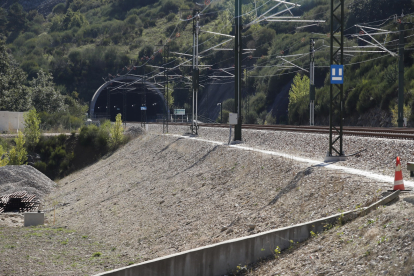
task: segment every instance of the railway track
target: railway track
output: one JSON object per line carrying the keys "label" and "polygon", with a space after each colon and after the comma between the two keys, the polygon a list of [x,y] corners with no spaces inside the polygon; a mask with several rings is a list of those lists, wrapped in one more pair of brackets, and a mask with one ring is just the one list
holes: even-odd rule
{"label": "railway track", "polygon": [[[348,126],[343,128],[343,134],[349,136],[375,137],[376,138],[403,139],[407,139],[414,140],[414,128],[399,128],[391,127],[393,128],[377,127],[352,127]],[[329,134],[329,126],[305,126],[283,125],[265,125],[243,124],[242,129],[266,130],[269,131],[286,131],[295,132],[310,133]],[[217,124],[199,123],[199,128],[207,127],[226,128],[230,127],[226,124]],[[188,123],[175,123],[169,122],[169,125],[191,125]],[[158,124],[163,124],[161,123],[155,123]]]}

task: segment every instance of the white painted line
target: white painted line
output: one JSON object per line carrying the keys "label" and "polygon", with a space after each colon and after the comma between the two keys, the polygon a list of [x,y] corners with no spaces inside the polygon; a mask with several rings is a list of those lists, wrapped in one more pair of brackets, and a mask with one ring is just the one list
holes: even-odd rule
{"label": "white painted line", "polygon": [[[300,157],[285,153],[274,151],[265,150],[257,149],[256,148],[237,145],[229,145],[229,147],[235,148],[243,150],[252,151],[270,155],[288,158],[299,162],[306,163],[313,165],[324,167],[334,170],[339,170],[348,173],[356,175],[360,175],[377,181],[393,184],[389,188],[392,189],[394,182],[394,177],[375,173],[343,166],[333,164],[307,158]],[[192,139],[213,144],[218,145],[226,145],[225,143],[221,142],[203,139],[198,138],[172,134],[166,134],[168,135],[178,137],[182,137],[188,139]],[[404,180],[404,185],[410,187],[414,187],[414,181],[408,181]]]}

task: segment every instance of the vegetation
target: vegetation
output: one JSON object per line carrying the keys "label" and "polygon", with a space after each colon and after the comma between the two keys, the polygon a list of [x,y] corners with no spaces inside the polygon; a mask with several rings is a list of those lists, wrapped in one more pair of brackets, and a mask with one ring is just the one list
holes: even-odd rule
{"label": "vegetation", "polygon": [[14,139],[16,146],[11,149],[8,154],[8,165],[24,165],[27,160],[27,152],[25,147],[24,146],[25,142],[25,138],[22,132],[18,130],[18,137]]}
{"label": "vegetation", "polygon": [[9,161],[8,158],[8,157],[2,146],[0,144],[0,167],[7,165]]}
{"label": "vegetation", "polygon": [[124,140],[124,136],[123,133],[124,129],[122,125],[121,114],[117,114],[115,123],[113,125],[110,129],[110,140],[109,140],[111,147],[115,148],[119,146]]}
{"label": "vegetation", "polygon": [[[34,107],[39,113],[42,123],[41,129],[62,128],[76,129],[80,127],[87,108],[84,104],[90,100],[94,92],[102,83],[102,77],[106,80],[130,72],[137,75],[158,69],[143,65],[160,66],[163,62],[163,51],[153,46],[167,43],[171,52],[191,53],[192,20],[186,20],[192,12],[186,10],[195,7],[192,0],[68,0],[55,6],[50,14],[42,15],[35,10],[26,12],[18,2],[0,9],[0,39],[5,40],[0,46],[0,110],[27,111]],[[276,119],[272,105],[280,92],[289,88],[298,68],[280,67],[284,61],[276,57],[287,55],[304,54],[293,61],[300,67],[308,68],[309,39],[319,33],[316,45],[316,92],[315,113],[317,123],[327,117],[329,105],[328,68],[329,53],[325,49],[330,37],[322,35],[329,33],[329,0],[306,0],[301,2],[301,7],[292,11],[306,19],[326,19],[327,23],[296,29],[297,25],[289,23],[266,23],[254,24],[243,31],[243,43],[247,48],[256,49],[242,62],[249,68],[243,72],[243,122],[248,123],[275,123]],[[394,102],[397,96],[397,80],[396,59],[390,56],[380,58],[375,52],[346,56],[345,79],[345,102],[344,109],[346,117],[359,117],[374,108],[380,108],[391,115]],[[392,1],[380,0],[366,0],[358,1],[346,0],[346,34],[355,33],[355,23],[381,21],[395,14],[412,13],[414,6],[411,0]],[[211,3],[199,21],[204,30],[232,33],[234,6],[232,1],[217,0]],[[200,78],[204,86],[215,69],[233,67],[234,59],[231,51],[212,51],[201,60],[202,65],[213,65],[207,70],[201,70]],[[277,117],[278,122],[301,124],[308,123],[309,110],[306,96],[300,96],[289,104],[289,117]],[[169,108],[191,108],[191,95],[184,81],[170,81]],[[207,33],[200,33],[200,44],[203,51],[225,40]],[[243,1],[243,23],[251,22],[257,16],[251,1]],[[405,105],[411,108],[414,104],[414,83],[407,81],[404,88],[406,92]],[[414,72],[412,56],[408,50],[405,56],[406,80],[411,79]],[[398,32],[377,37],[379,41],[384,41],[393,51],[395,46],[392,41],[398,39]],[[183,57],[170,53],[168,63],[172,68],[185,61]],[[258,15],[262,14],[270,8],[273,2],[259,4]],[[191,67],[181,67],[176,73],[191,77]],[[366,44],[349,37],[346,41],[348,47]],[[382,28],[395,30],[394,22],[390,20],[383,23]],[[227,114],[234,110],[223,105],[223,121],[227,122]],[[414,41],[408,37],[406,48],[410,48]],[[204,89],[200,89],[200,99],[206,93]],[[410,114],[409,121],[413,124],[414,116]],[[233,47],[230,41],[225,47]]]}
{"label": "vegetation", "polygon": [[289,113],[289,122],[292,123],[299,122],[299,124],[304,123],[303,116],[304,112],[307,108],[307,104],[309,97],[309,78],[304,74],[302,78],[300,74],[298,74],[293,78],[293,83],[289,92],[289,103],[288,107]]}
{"label": "vegetation", "polygon": [[24,127],[25,127],[23,132],[26,138],[28,146],[31,147],[35,146],[39,141],[41,135],[40,128],[40,121],[41,123],[39,116],[36,111],[36,109],[31,109],[30,111],[24,114]]}

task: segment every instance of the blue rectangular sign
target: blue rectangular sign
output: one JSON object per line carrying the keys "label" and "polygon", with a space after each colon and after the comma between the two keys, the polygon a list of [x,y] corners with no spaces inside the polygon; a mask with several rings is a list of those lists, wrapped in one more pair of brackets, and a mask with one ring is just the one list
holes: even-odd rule
{"label": "blue rectangular sign", "polygon": [[332,84],[343,84],[344,80],[344,66],[342,65],[331,65],[330,69],[331,83]]}
{"label": "blue rectangular sign", "polygon": [[141,110],[147,110],[147,107],[145,106],[141,106]]}

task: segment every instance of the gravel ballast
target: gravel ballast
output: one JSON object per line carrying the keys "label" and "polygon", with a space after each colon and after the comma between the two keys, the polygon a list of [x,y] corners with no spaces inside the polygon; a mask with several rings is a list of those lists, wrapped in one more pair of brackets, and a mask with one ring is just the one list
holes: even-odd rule
{"label": "gravel ballast", "polygon": [[[413,140],[407,140],[365,137],[348,136],[344,136],[344,151],[346,155],[350,155],[365,149],[366,151],[351,157],[346,161],[336,163],[339,165],[368,171],[394,177],[396,157],[399,156],[401,160],[403,174],[405,181],[410,179],[409,172],[406,168],[406,162],[414,162],[414,153]],[[295,156],[309,158],[323,162],[325,156],[328,150],[329,135],[325,134],[318,134],[294,132],[254,130],[248,129],[243,129],[242,132],[243,145],[259,149],[270,150],[281,152]],[[229,136],[229,128],[212,128],[200,127],[198,137],[202,139],[227,143]],[[189,127],[185,126],[169,125],[169,134],[183,134],[189,131]],[[157,133],[162,133],[162,125],[150,124],[148,130]]]}
{"label": "gravel ballast", "polygon": [[8,166],[0,167],[0,195],[10,194],[12,193],[25,191],[29,194],[34,194],[38,199],[42,199],[52,191],[53,191],[57,184],[42,173],[33,167],[26,165],[21,166]]}

